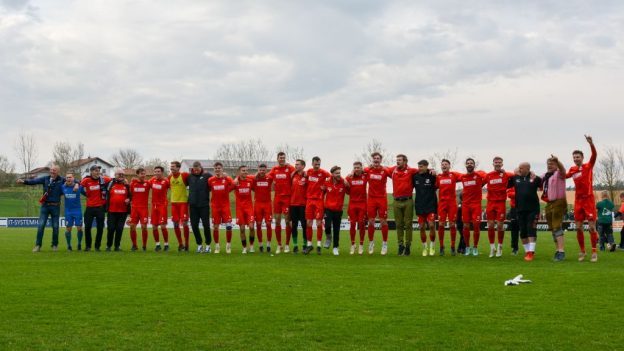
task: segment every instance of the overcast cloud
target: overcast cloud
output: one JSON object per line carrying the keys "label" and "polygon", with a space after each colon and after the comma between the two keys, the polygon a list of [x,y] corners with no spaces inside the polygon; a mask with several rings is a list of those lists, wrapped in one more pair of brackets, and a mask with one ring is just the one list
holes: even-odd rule
{"label": "overcast cloud", "polygon": [[588,150],[582,134],[592,133],[598,146],[621,145],[624,108],[622,85],[624,78],[624,3],[620,1],[314,1],[36,1],[0,0],[0,139],[0,151],[14,160],[12,143],[20,129],[38,135],[41,165],[51,158],[51,145],[56,141],[84,141],[88,153],[107,159],[117,148],[136,147],[146,158],[211,158],[220,143],[260,137],[271,147],[284,142],[304,148],[307,156],[320,155],[327,169],[337,163],[349,169],[353,159],[372,138],[380,139],[392,153],[407,153],[412,163],[436,152],[458,148],[460,157],[475,155],[486,170],[494,154],[504,157],[509,168],[524,160],[534,162],[539,170],[549,153],[561,154],[568,166],[573,148]]}

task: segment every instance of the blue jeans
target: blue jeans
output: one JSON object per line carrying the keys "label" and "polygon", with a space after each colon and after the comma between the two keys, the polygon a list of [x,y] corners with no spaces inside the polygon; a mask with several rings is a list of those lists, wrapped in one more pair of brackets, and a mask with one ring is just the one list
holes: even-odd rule
{"label": "blue jeans", "polygon": [[55,206],[43,204],[40,209],[40,217],[39,215],[37,234],[36,241],[36,245],[42,246],[42,242],[45,228],[48,217],[51,217],[52,227],[53,233],[52,242],[52,246],[58,246],[59,228],[60,206],[57,205]]}

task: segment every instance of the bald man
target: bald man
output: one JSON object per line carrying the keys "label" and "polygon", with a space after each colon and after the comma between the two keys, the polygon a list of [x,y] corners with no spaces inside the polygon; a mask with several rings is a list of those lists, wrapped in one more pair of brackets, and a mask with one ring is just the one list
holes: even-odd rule
{"label": "bald man", "polygon": [[525,251],[524,261],[532,261],[534,257],[536,244],[537,222],[540,211],[540,207],[539,198],[537,192],[542,186],[542,179],[531,172],[531,165],[527,162],[522,162],[519,166],[514,177],[510,178],[509,186],[513,186],[515,190],[515,197],[517,217],[519,226],[520,235]]}

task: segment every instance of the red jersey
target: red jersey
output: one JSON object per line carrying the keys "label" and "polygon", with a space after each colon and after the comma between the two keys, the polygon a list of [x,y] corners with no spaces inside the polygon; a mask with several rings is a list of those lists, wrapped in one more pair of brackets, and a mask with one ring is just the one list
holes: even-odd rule
{"label": "red jersey", "polygon": [[109,190],[109,202],[108,211],[114,213],[122,213],[128,211],[126,200],[129,199],[129,193],[128,189],[126,185],[122,183],[114,183]]}
{"label": "red jersey", "polygon": [[449,202],[456,203],[456,183],[461,182],[461,173],[449,171],[443,172],[437,175],[436,180],[436,186],[439,190],[438,194],[439,202]]}
{"label": "red jersey", "polygon": [[325,186],[329,177],[331,177],[330,173],[322,169],[315,170],[313,169],[308,169],[306,173],[307,179],[307,190],[306,194],[308,199],[323,199],[323,191],[321,187]]}
{"label": "red jersey", "polygon": [[306,206],[307,183],[308,185],[307,180],[305,174],[294,173],[292,177],[292,193],[290,203],[291,206]]}
{"label": "red jersey", "polygon": [[325,208],[329,210],[336,211],[341,211],[343,208],[346,189],[344,181],[341,177],[337,184],[333,179],[329,179],[326,183]]}
{"label": "red jersey", "polygon": [[364,171],[368,178],[368,197],[377,197],[386,198],[387,194],[386,187],[387,180],[389,173],[386,167],[367,167]]}
{"label": "red jersey", "polygon": [[137,179],[133,179],[130,185],[130,192],[132,196],[132,207],[148,207],[148,200],[149,196],[150,184],[148,181],[142,182]]}
{"label": "red jersey", "polygon": [[152,190],[152,205],[167,205],[167,194],[170,184],[167,178],[158,179],[154,177],[149,180],[150,186]]}
{"label": "red jersey", "polygon": [[218,176],[213,176],[209,178],[208,183],[212,193],[211,200],[211,204],[215,205],[224,206],[228,206],[230,202],[229,193],[233,188],[233,180],[228,176],[216,177]]}
{"label": "red jersey", "polygon": [[367,188],[368,178],[366,174],[363,173],[359,176],[354,175],[350,176],[347,176],[346,180],[349,186],[346,191],[349,195],[349,203],[365,203],[367,198]]}
{"label": "red jersey", "polygon": [[271,177],[267,176],[260,178],[257,174],[253,179],[252,185],[252,189],[256,195],[254,199],[256,202],[271,203],[271,193],[273,181]]}
{"label": "red jersey", "polygon": [[275,196],[288,196],[291,194],[292,174],[295,170],[295,167],[289,164],[282,166],[277,166],[273,167],[269,173],[269,176],[272,178],[275,185]]}
{"label": "red jersey", "polygon": [[234,186],[235,192],[236,205],[240,207],[253,207],[252,196],[252,189],[254,178],[248,175],[245,179],[239,178],[238,181],[238,185]]}
{"label": "red jersey", "polygon": [[[111,177],[102,176],[98,179],[94,179],[90,175],[82,180],[80,184],[85,189],[87,199],[86,204],[87,207],[98,207],[106,205],[106,200],[102,195],[102,191],[101,186],[106,187],[111,180]],[[103,185],[100,184],[101,179],[103,180]]]}
{"label": "red jersey", "polygon": [[516,204],[515,197],[515,189],[516,188],[512,187],[508,189],[507,190],[507,198],[510,199],[510,204],[511,208],[515,208]]}
{"label": "red jersey", "polygon": [[413,175],[419,171],[406,165],[402,170],[395,166],[388,169],[393,185],[393,197],[397,198],[402,197],[411,197],[413,192]]}
{"label": "red jersey", "polygon": [[485,184],[485,178],[486,174],[482,171],[474,171],[473,173],[467,174],[463,174],[461,177],[461,181],[463,186],[462,199],[462,204],[477,204],[481,205],[482,195],[482,189]]}
{"label": "red jersey", "polygon": [[581,165],[580,167],[575,165],[570,168],[566,175],[566,179],[572,177],[575,185],[575,199],[588,198],[594,196],[593,189],[593,169],[596,161],[597,155],[595,146],[592,143],[591,148],[592,155],[589,162]]}
{"label": "red jersey", "polygon": [[487,201],[506,201],[507,195],[507,191],[509,180],[515,174],[508,172],[493,171],[486,174],[485,179],[487,186]]}

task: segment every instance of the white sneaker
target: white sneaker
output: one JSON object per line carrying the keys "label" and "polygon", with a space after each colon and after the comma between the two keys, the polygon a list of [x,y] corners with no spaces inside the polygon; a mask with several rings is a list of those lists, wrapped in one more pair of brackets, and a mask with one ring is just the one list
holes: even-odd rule
{"label": "white sneaker", "polygon": [[276,248],[276,250],[275,254],[280,254],[281,252],[281,247],[279,244]]}
{"label": "white sneaker", "polygon": [[387,244],[383,243],[385,244],[382,244],[381,253],[382,256],[385,256],[387,253],[388,249]]}
{"label": "white sneaker", "polygon": [[255,253],[254,246],[252,246],[254,245],[250,246],[249,251],[249,253]]}
{"label": "white sneaker", "polygon": [[339,249],[337,248],[333,248],[333,254],[334,256],[338,256],[339,254]]}
{"label": "white sneaker", "polygon": [[473,256],[477,256],[479,255],[479,251],[478,251],[477,247],[473,247],[472,250],[472,254]]}
{"label": "white sneaker", "polygon": [[289,245],[285,245],[284,248],[284,253],[289,253],[290,251]]}
{"label": "white sneaker", "polygon": [[502,245],[499,245],[496,251],[496,257],[502,257],[503,253]]}
{"label": "white sneaker", "polygon": [[218,243],[215,244],[214,252],[215,254],[219,254],[220,252],[220,244]]}
{"label": "white sneaker", "polygon": [[361,255],[363,254],[364,250],[363,245],[359,244],[361,245],[358,245],[358,254]]}
{"label": "white sneaker", "polygon": [[231,245],[230,243],[226,243],[226,254],[231,254]]}
{"label": "white sneaker", "polygon": [[429,256],[435,256],[435,249],[434,245],[431,245],[429,249]]}
{"label": "white sneaker", "polygon": [[247,254],[247,248],[243,248],[242,250],[242,254]]}
{"label": "white sneaker", "polygon": [[369,245],[368,250],[368,254],[371,255],[374,253],[374,242],[370,242]]}
{"label": "white sneaker", "polygon": [[463,255],[468,256],[471,254],[471,249],[470,247],[466,247],[465,250],[465,254]]}
{"label": "white sneaker", "polygon": [[196,252],[197,253],[202,253],[203,251],[203,245],[198,245]]}
{"label": "white sneaker", "polygon": [[33,248],[32,252],[40,252],[41,250],[41,246],[37,245]]}
{"label": "white sneaker", "polygon": [[351,244],[350,251],[350,255],[354,255],[356,249],[356,245],[354,243],[352,246]]}
{"label": "white sneaker", "polygon": [[490,247],[489,258],[493,258],[494,257],[496,252],[495,247],[492,246]]}
{"label": "white sneaker", "polygon": [[[203,252],[206,254],[210,254],[211,253],[211,249],[210,245],[206,245]],[[218,253],[217,251],[216,253]]]}

